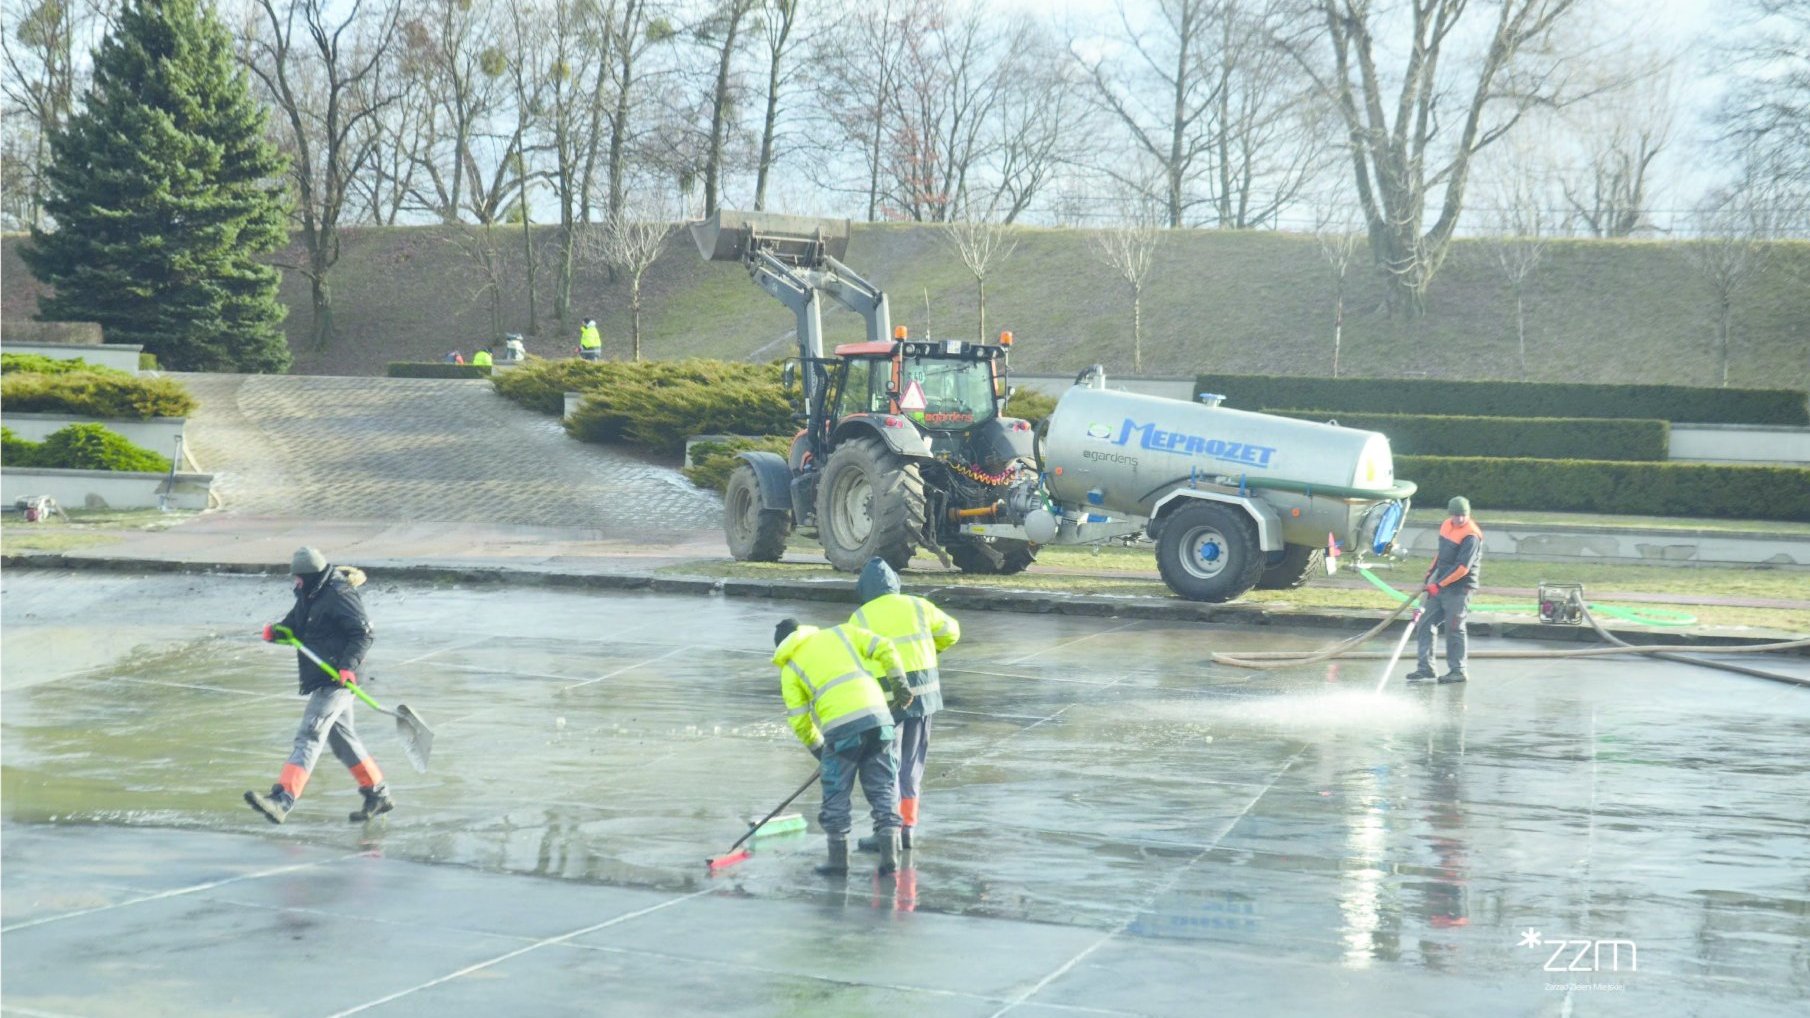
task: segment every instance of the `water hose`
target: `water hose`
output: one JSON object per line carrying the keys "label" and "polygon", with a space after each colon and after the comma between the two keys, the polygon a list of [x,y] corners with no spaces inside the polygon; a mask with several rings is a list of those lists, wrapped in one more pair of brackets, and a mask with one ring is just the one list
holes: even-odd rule
{"label": "water hose", "polygon": [[[1602,628],[1585,607],[1585,613],[1598,635],[1612,646],[1561,650],[1474,650],[1469,657],[1485,659],[1556,659],[1637,654],[1728,670],[1760,678],[1810,687],[1810,680],[1722,662],[1712,662],[1681,656],[1685,654],[1743,654],[1780,652],[1810,648],[1810,637],[1763,644],[1740,646],[1645,646],[1631,644]],[[1228,653],[1215,653],[1210,656],[1211,663],[1262,671],[1305,666],[1337,657],[1352,660],[1380,660],[1398,656],[1380,651],[1361,651],[1352,649],[1382,632],[1418,600],[1421,594],[1403,595],[1365,570],[1359,569],[1371,582],[1400,600],[1394,611],[1365,633],[1313,652],[1289,651]]]}
{"label": "water hose", "polygon": [[[1601,614],[1640,624],[1658,627],[1679,627],[1693,625],[1698,620],[1687,613],[1662,608],[1646,608],[1636,609],[1604,604],[1589,604],[1585,610],[1593,609]],[[1470,606],[1473,612],[1529,614],[1538,615],[1538,605],[1533,603],[1505,604],[1480,603]],[[1356,571],[1379,590],[1399,601],[1407,597],[1360,565]]]}

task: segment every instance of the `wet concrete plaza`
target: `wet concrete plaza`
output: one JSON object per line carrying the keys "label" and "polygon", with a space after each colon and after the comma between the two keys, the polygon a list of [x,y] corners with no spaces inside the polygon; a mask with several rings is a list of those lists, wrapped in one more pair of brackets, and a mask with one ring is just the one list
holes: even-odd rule
{"label": "wet concrete plaza", "polygon": [[358,727],[390,776],[400,808],[369,826],[349,824],[353,783],[328,755],[288,825],[270,826],[239,800],[274,780],[300,715],[291,656],[250,636],[288,606],[284,578],[72,574],[14,569],[4,576],[4,864],[0,934],[8,1015],[861,1015],[1579,1015],[1802,1015],[1810,996],[1810,803],[1802,765],[1810,737],[1810,691],[1665,662],[1477,661],[1468,687],[1374,689],[1380,664],[1356,661],[1260,675],[1203,664],[1210,650],[1310,648],[1334,638],[1326,632],[973,613],[944,665],[948,710],[937,716],[919,847],[898,879],[874,877],[869,856],[844,884],[817,878],[816,791],[799,800],[812,832],[760,840],[756,856],[714,879],[703,865],[809,775],[814,763],[786,729],[769,647],[777,617],[837,622],[854,606],[511,589],[366,587],[379,638],[368,665],[380,701],[409,703],[437,729],[431,774],[410,771],[385,718],[360,708]]}

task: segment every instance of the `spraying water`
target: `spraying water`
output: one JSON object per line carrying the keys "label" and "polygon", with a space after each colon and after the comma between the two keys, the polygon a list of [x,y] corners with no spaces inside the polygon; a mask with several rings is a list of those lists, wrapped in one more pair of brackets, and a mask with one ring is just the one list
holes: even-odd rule
{"label": "spraying water", "polygon": [[1404,631],[1393,652],[1381,674],[1374,692],[1377,696],[1382,693],[1402,653],[1409,638],[1415,631],[1421,614],[1420,609],[1416,608],[1413,612],[1409,625],[1405,627]]}

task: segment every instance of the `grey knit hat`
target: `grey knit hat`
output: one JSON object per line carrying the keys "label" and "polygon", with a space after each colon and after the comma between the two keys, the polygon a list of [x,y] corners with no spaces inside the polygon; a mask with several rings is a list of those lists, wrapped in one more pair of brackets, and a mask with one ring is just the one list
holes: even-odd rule
{"label": "grey knit hat", "polygon": [[1467,498],[1463,496],[1455,496],[1448,502],[1448,513],[1452,516],[1470,516],[1471,506]]}
{"label": "grey knit hat", "polygon": [[302,547],[295,552],[292,558],[291,574],[296,575],[308,575],[324,571],[328,566],[327,559],[320,551],[312,547]]}

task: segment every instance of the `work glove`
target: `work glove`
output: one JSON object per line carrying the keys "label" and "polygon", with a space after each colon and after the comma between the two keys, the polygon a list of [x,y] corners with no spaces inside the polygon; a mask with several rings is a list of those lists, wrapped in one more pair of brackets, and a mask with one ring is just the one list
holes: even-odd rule
{"label": "work glove", "polygon": [[359,683],[356,675],[353,670],[341,668],[338,672],[339,680],[342,686],[350,687]]}
{"label": "work glove", "polygon": [[261,637],[266,642],[275,642],[277,638],[273,628],[272,624],[265,624],[262,629]]}
{"label": "work glove", "polygon": [[896,678],[894,682],[894,693],[891,706],[897,711],[904,711],[908,709],[916,698],[903,678]]}
{"label": "work glove", "polygon": [[1440,586],[1436,583],[1428,583],[1425,590],[1428,597],[1432,597],[1437,596],[1440,592]]}

